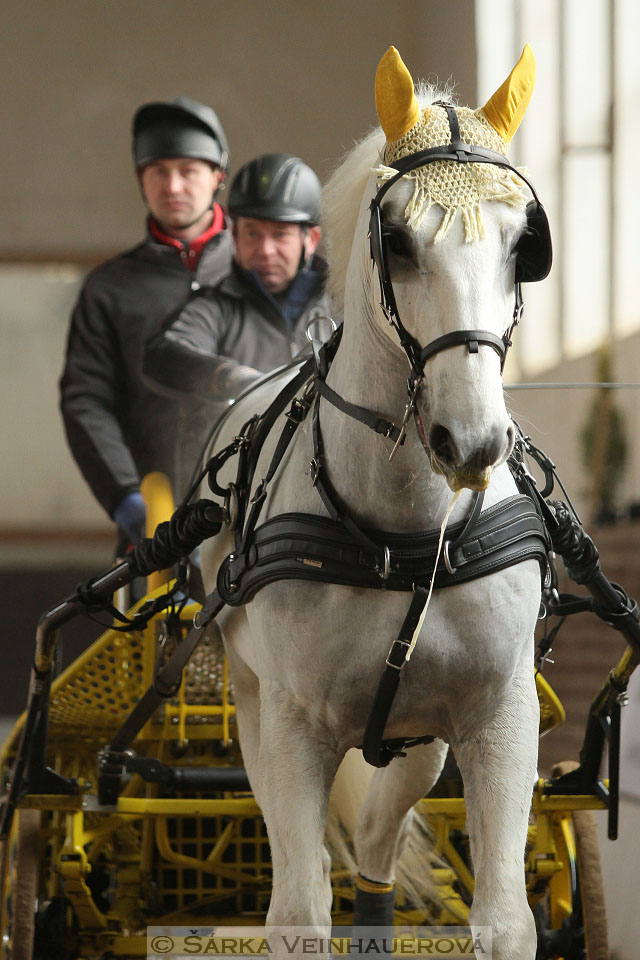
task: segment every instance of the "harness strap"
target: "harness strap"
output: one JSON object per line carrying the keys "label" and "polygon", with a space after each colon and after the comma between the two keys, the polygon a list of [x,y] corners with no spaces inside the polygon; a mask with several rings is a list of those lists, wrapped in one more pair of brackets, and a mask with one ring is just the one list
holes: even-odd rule
{"label": "harness strap", "polygon": [[507,348],[504,338],[484,330],[458,330],[443,335],[432,341],[420,351],[419,359],[423,369],[426,361],[439,352],[458,345],[467,345],[469,354],[478,353],[479,344],[485,344],[493,348],[500,358],[501,368],[503,367]]}
{"label": "harness strap", "polygon": [[335,521],[340,521],[354,538],[377,556],[379,569],[386,571],[388,566],[389,552],[387,547],[382,547],[365,534],[350,515],[344,504],[340,503],[339,498],[323,467],[323,447],[319,419],[320,397],[317,393],[313,409],[312,428],[313,448],[312,471],[312,482],[318,491],[321,499],[331,518]]}
{"label": "harness strap", "polygon": [[112,740],[100,755],[99,770],[99,803],[115,803],[117,796],[119,783],[124,767],[124,754],[140,731],[163,701],[174,695],[180,683],[184,667],[190,658],[208,625],[217,615],[226,603],[215,589],[207,599],[205,604],[194,619],[194,625],[184,639],[157,672],[152,683],[138,702]]}
{"label": "harness strap", "polygon": [[274,451],[269,467],[265,476],[260,482],[251,500],[251,508],[238,549],[239,553],[244,553],[250,544],[256,524],[267,496],[267,488],[274,476],[298,427],[306,417],[310,404],[303,398],[294,398],[286,415],[286,421]]}
{"label": "harness strap", "polygon": [[[365,530],[365,535],[375,543],[375,551],[358,541],[342,521],[310,514],[292,513],[269,518],[257,527],[247,554],[228,556],[220,566],[217,583],[218,592],[229,605],[236,606],[249,602],[259,590],[276,581],[294,579],[407,592],[412,591],[415,584],[427,584],[433,574],[440,532],[434,530],[411,534]],[[469,525],[470,518],[452,524],[448,529],[449,536],[435,574],[435,588],[440,589],[490,574],[528,559],[537,559],[543,580],[547,570],[547,554],[551,544],[535,505],[529,496],[515,495],[483,512]],[[479,497],[472,514],[478,509]]]}
{"label": "harness strap", "polygon": [[194,621],[194,625],[185,638],[157,672],[151,685],[137,704],[111,743],[109,749],[117,752],[126,749],[147,720],[164,699],[173,695],[181,677],[182,671],[196,647],[207,626],[217,615],[225,604],[215,589],[209,596]]}
{"label": "harness strap", "polygon": [[[247,495],[252,486],[254,475],[264,443],[278,417],[295,397],[298,392],[317,370],[315,355],[310,357],[303,363],[295,377],[287,383],[265,412],[261,416],[253,431],[248,446],[240,450],[236,486],[238,491],[245,491]],[[335,355],[341,341],[343,325],[339,325],[329,341],[323,344],[319,351],[321,369],[329,365]],[[238,518],[236,524],[236,548],[240,551],[244,539],[243,532],[247,496],[241,496],[238,507]]]}
{"label": "harness strap", "polygon": [[[239,481],[250,491],[259,457],[265,442],[277,419],[301,388],[313,375],[315,368],[314,358],[310,357],[303,364],[294,378],[286,384],[278,395],[260,418],[246,455],[246,468],[241,475],[239,463]],[[339,336],[335,338],[336,348],[339,341]],[[340,335],[343,328],[339,328]]]}
{"label": "harness strap", "polygon": [[185,499],[190,500],[197,490],[202,480],[206,475],[209,488],[214,494],[224,498],[228,491],[218,483],[217,474],[228,459],[237,454],[242,458],[243,452],[249,445],[254,431],[260,419],[257,414],[244,423],[239,433],[226,447],[210,458],[196,477],[190,491]]}
{"label": "harness strap", "polygon": [[428,587],[416,586],[409,608],[397,639],[393,642],[386,659],[386,667],[380,680],[366,725],[362,746],[363,755],[366,761],[377,768],[387,766],[395,757],[404,756],[404,750],[410,746],[432,742],[434,737],[429,735],[416,738],[399,738],[383,740],[385,727],[400,680],[401,672],[406,662],[412,638],[417,626],[428,595]]}
{"label": "harness strap", "polygon": [[404,442],[404,438],[401,434],[401,429],[391,422],[362,407],[344,399],[325,383],[323,379],[318,378],[316,382],[317,392],[325,399],[342,412],[366,425],[378,434],[391,439],[395,442]]}

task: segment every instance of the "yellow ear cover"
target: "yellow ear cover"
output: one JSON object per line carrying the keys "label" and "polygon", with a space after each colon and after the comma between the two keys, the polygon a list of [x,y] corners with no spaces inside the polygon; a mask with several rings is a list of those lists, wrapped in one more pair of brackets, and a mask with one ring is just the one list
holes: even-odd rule
{"label": "yellow ear cover", "polygon": [[526,44],[519,60],[509,76],[483,107],[484,114],[491,125],[508,144],[521,123],[531,98],[535,83],[536,69],[535,59],[530,46]]}
{"label": "yellow ear cover", "polygon": [[415,125],[419,118],[420,113],[414,90],[412,77],[395,47],[391,46],[381,59],[377,69],[375,83],[375,97],[377,113],[388,142],[397,141]]}

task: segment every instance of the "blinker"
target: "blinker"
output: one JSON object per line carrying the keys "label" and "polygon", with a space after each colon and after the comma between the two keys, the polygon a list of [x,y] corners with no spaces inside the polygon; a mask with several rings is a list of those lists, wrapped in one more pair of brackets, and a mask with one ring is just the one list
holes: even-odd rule
{"label": "blinker", "polygon": [[[384,182],[370,204],[369,236],[371,257],[377,269],[380,283],[381,306],[389,322],[395,329],[412,368],[411,383],[422,377],[426,361],[438,351],[466,342],[470,352],[478,352],[478,344],[487,344],[498,352],[503,367],[513,328],[517,323],[522,310],[520,283],[542,280],[549,274],[552,261],[552,246],[548,219],[533,185],[525,174],[513,167],[504,155],[480,146],[467,144],[460,139],[459,125],[454,107],[448,103],[438,103],[447,113],[451,135],[450,143],[430,148],[403,157],[390,164],[398,173]],[[393,185],[408,172],[436,161],[490,163],[512,171],[527,185],[533,196],[526,206],[527,221],[525,230],[517,245],[515,271],[515,305],[513,321],[507,333],[501,339],[489,331],[457,331],[439,338],[423,348],[405,328],[400,318],[391,279],[383,232],[384,215],[381,206],[382,199]]]}

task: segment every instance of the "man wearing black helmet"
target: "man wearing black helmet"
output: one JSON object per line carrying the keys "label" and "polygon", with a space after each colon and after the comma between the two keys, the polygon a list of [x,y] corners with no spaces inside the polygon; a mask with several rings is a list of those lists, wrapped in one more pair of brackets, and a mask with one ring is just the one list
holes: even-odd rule
{"label": "man wearing black helmet", "polygon": [[150,391],[140,377],[143,344],[164,319],[183,307],[195,289],[218,282],[230,269],[233,241],[222,209],[214,199],[227,170],[229,155],[225,133],[214,110],[185,96],[170,101],[145,104],[138,109],[133,119],[133,154],[140,190],[148,210],[147,237],[140,245],[98,267],[87,277],[72,315],[64,370],[61,382],[61,409],[70,448],[93,493],[132,544],[144,533],[145,509],[139,482],[146,473],[156,470],[167,473],[174,482],[174,448],[180,413],[175,402]]}
{"label": "man wearing black helmet", "polygon": [[315,173],[299,159],[282,153],[259,156],[241,168],[232,181],[228,207],[233,223],[235,254],[231,272],[214,288],[202,289],[182,311],[177,311],[161,331],[151,338],[145,351],[144,374],[158,390],[192,393],[218,402],[218,411],[255,379],[289,360],[308,344],[305,333],[310,320],[331,313],[325,289],[326,263],[315,253],[320,240],[319,215],[321,188]]}

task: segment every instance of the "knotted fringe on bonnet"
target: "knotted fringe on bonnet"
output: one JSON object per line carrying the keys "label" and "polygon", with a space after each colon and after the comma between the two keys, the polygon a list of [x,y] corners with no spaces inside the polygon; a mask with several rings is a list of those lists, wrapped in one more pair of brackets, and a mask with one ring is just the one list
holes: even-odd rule
{"label": "knotted fringe on bonnet", "polygon": [[[481,205],[483,201],[497,200],[523,210],[526,204],[521,184],[515,173],[492,164],[436,161],[404,174],[404,179],[412,179],[414,183],[413,193],[405,210],[405,216],[410,227],[416,230],[429,210],[436,204],[444,211],[442,222],[434,238],[435,244],[444,239],[460,211],[463,221],[465,242],[473,242],[484,236],[485,232]],[[400,138],[386,144],[385,161],[373,169],[380,182],[387,180],[398,174],[396,170],[387,165],[401,158],[425,149],[449,143],[451,136],[446,109],[433,105],[422,110],[416,123]],[[475,111],[466,107],[456,107],[462,141],[496,151],[506,156],[507,144],[488,121],[482,109]]]}

